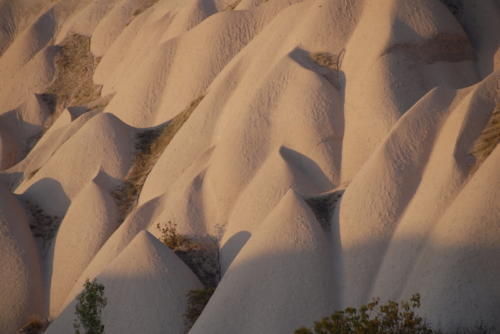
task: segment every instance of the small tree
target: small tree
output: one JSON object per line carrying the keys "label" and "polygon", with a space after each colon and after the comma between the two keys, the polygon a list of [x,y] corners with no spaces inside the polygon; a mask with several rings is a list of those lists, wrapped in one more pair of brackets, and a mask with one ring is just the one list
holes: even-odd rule
{"label": "small tree", "polygon": [[[75,334],[104,334],[104,326],[101,320],[101,315],[102,309],[107,305],[107,300],[104,296],[104,285],[98,283],[95,279],[91,282],[87,279],[84,285],[84,289],[77,298],[78,302],[75,309],[75,314],[77,317],[73,325],[75,330]],[[84,328],[82,333],[79,328]]]}

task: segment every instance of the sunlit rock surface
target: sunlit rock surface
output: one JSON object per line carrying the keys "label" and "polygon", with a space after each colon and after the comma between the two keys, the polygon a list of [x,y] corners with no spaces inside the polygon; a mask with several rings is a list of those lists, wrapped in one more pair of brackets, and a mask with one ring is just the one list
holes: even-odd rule
{"label": "sunlit rock surface", "polygon": [[287,333],[342,308],[364,304],[374,298],[401,300],[419,292],[423,299],[419,312],[434,327],[449,331],[482,323],[500,329],[500,152],[497,146],[500,136],[500,3],[494,0],[147,0],[0,0],[0,333],[13,333],[35,315],[52,321],[47,333],[71,333],[76,299],[87,279],[104,283],[108,304],[102,314],[107,333],[184,333],[188,291],[200,288],[207,278],[188,250],[169,250],[157,225],[171,224],[209,261],[217,261],[210,274],[221,282],[190,332],[207,334],[260,333]]}

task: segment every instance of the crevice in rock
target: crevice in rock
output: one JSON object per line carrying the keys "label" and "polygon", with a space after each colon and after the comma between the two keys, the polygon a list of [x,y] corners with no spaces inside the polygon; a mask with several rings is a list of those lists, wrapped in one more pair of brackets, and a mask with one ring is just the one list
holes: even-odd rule
{"label": "crevice in rock", "polygon": [[[25,156],[29,153],[58,117],[62,113],[65,108],[80,106],[85,107],[101,99],[101,92],[102,86],[95,85],[93,81],[93,75],[100,59],[93,56],[90,50],[90,37],[77,34],[72,34],[64,39],[60,45],[54,46],[56,54],[54,58],[55,75],[52,83],[48,86],[44,92],[36,95],[40,103],[45,109],[49,116],[42,126],[41,131],[27,140],[23,154]],[[89,111],[93,108],[87,108]]]}
{"label": "crevice in rock", "polygon": [[27,210],[31,216],[31,220],[29,226],[34,237],[39,243],[43,255],[50,247],[51,243],[55,236],[62,220],[59,216],[47,214],[39,205],[32,201],[24,199],[23,201],[25,206]]}
{"label": "crevice in rock", "polygon": [[176,134],[191,115],[194,110],[202,100],[204,96],[200,96],[191,102],[187,108],[171,120],[166,123],[154,128],[144,130],[137,133],[135,146],[136,154],[133,161],[132,166],[129,170],[122,185],[113,191],[112,195],[116,202],[120,212],[120,222],[123,222],[128,214],[136,204],[140,193],[147,177],[163,152]]}
{"label": "crevice in rock", "polygon": [[500,140],[500,103],[497,103],[495,108],[492,112],[487,124],[483,129],[481,133],[474,143],[474,145],[470,153],[475,159],[475,163],[471,170],[473,174],[479,167],[488,157],[493,151],[496,147]]}
{"label": "crevice in rock", "polygon": [[341,189],[311,197],[305,198],[305,202],[310,206],[318,221],[323,228],[328,228],[335,208],[337,203],[343,194],[345,189]]}

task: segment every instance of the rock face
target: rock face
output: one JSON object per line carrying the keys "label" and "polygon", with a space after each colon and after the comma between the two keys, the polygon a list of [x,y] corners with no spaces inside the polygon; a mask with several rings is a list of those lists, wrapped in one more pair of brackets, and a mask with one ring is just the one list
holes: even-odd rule
{"label": "rock face", "polygon": [[[385,296],[392,299],[408,298],[414,291],[419,291],[434,302],[424,302],[422,309],[434,323],[458,323],[467,319],[472,324],[474,319],[492,317],[489,313],[497,299],[496,294],[491,295],[480,293],[482,282],[466,279],[476,266],[487,266],[486,272],[497,273],[500,262],[485,260],[462,266],[466,258],[492,258],[488,254],[494,251],[488,242],[477,242],[487,237],[498,238],[497,230],[479,229],[479,225],[498,220],[498,204],[490,203],[494,186],[484,184],[479,187],[482,193],[465,202],[461,200],[481,178],[489,178],[494,185],[499,174],[488,170],[488,163],[496,165],[494,151],[478,169],[471,151],[495,107],[494,97],[499,78],[498,74],[493,74],[478,85],[458,91],[437,88],[429,93],[401,117],[388,136],[355,177],[346,191],[338,208],[338,215],[332,223],[338,227],[345,251],[343,258],[342,300],[348,305],[363,303],[375,296]],[[440,303],[454,303],[456,296],[444,295],[441,290],[449,291],[449,286],[460,286],[460,302],[464,316],[459,320],[452,315],[438,316],[435,309],[437,295],[441,295]],[[480,201],[486,210],[479,215],[476,207]],[[463,303],[467,298],[474,299],[474,308]],[[464,213],[469,211],[478,213],[476,219]],[[439,283],[434,279],[444,274],[447,278]],[[448,270],[460,270],[451,276]],[[447,218],[450,214],[454,217],[452,222]],[[443,226],[447,226],[446,231],[439,232]],[[427,283],[422,282],[427,279],[432,280]],[[359,203],[365,203],[360,209]]]}
{"label": "rock face", "polygon": [[[189,290],[202,288],[201,283],[185,264],[168,248],[147,232],[140,232],[130,243],[108,266],[102,273],[97,276],[97,281],[105,286],[105,295],[107,299],[107,305],[103,313],[102,318],[106,333],[114,334],[131,332],[160,333],[168,331],[175,333],[182,333],[184,326],[182,316],[186,306],[186,294]],[[47,333],[68,333],[72,331],[75,302],[72,302],[62,313],[49,328]]]}
{"label": "rock face", "polygon": [[104,243],[115,230],[118,224],[118,211],[112,198],[108,192],[96,183],[98,180],[98,176],[95,181],[88,184],[78,195],[74,200],[60,226],[54,242],[51,281],[51,300],[50,315],[55,318],[59,313],[63,303],[74,284]]}
{"label": "rock face", "polygon": [[29,217],[22,205],[7,189],[4,185],[0,184],[0,269],[0,296],[1,300],[0,307],[0,333],[13,333],[25,323],[31,315],[45,315],[43,285],[40,254],[29,227]]}
{"label": "rock face", "polygon": [[[450,331],[482,322],[500,329],[500,294],[499,199],[500,83],[500,4],[495,0],[91,0],[0,0],[0,333],[13,333],[33,314],[52,320],[48,333],[70,333],[76,298],[87,278],[102,281],[109,303],[103,313],[107,332],[185,333],[183,320],[188,290],[201,287],[203,265],[188,257],[211,250],[221,281],[191,333],[289,333],[343,307],[362,305],[372,298],[403,300],[418,292],[422,297],[421,314],[435,327]],[[169,222],[193,249],[173,252],[157,241],[165,236],[157,227]]]}
{"label": "rock face", "polygon": [[332,258],[324,232],[304,200],[290,190],[269,215],[228,268],[210,301],[190,333],[289,333],[304,324],[309,323],[334,310],[335,288],[332,264],[340,260]]}

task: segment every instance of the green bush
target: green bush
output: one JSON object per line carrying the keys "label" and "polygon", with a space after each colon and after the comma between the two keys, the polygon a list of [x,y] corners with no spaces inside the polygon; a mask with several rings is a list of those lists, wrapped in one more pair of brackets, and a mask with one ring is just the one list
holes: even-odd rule
{"label": "green bush", "polygon": [[[75,334],[104,334],[104,326],[101,320],[101,315],[103,308],[107,305],[107,300],[104,295],[104,286],[98,283],[95,279],[91,282],[87,279],[84,285],[84,289],[77,298],[78,301],[75,310],[75,314],[77,317],[73,325],[75,330]],[[79,328],[84,328],[82,333]]]}
{"label": "green bush", "polygon": [[371,303],[362,306],[358,309],[354,308],[346,308],[345,310],[336,312],[330,316],[314,323],[314,329],[302,328],[295,331],[295,334],[432,334],[433,332],[427,325],[422,318],[415,314],[415,310],[420,307],[420,295],[416,294],[411,297],[410,301],[400,303],[390,301],[382,305],[379,304],[379,299],[374,299]]}

